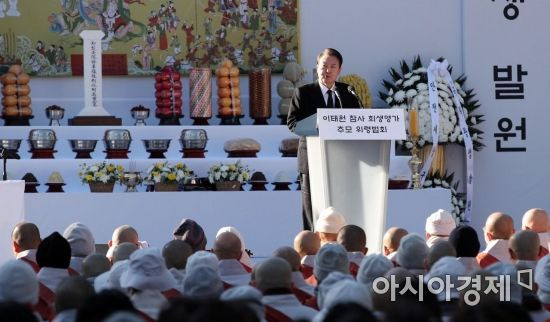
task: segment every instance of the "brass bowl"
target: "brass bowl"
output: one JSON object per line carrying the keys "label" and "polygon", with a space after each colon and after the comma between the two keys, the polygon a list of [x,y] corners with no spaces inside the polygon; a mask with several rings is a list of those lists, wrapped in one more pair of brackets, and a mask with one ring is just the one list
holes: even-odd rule
{"label": "brass bowl", "polygon": [[55,141],[56,140],[56,136],[54,131],[50,129],[34,129],[29,132],[29,140],[51,140]]}
{"label": "brass bowl", "polygon": [[164,151],[168,150],[170,143],[171,139],[143,139],[142,141],[147,152],[158,151]]}
{"label": "brass bowl", "polygon": [[112,129],[106,131],[104,137],[104,144],[106,149],[111,150],[128,150],[131,142],[131,136],[129,131],[125,129]]}
{"label": "brass bowl", "polygon": [[0,139],[0,147],[7,150],[16,151],[19,149],[22,139]]}
{"label": "brass bowl", "polygon": [[57,120],[62,119],[64,115],[64,109],[46,109],[46,115],[48,119]]}
{"label": "brass bowl", "polygon": [[56,141],[57,140],[41,139],[36,139],[32,140],[28,140],[31,148],[32,150],[49,149],[53,149],[55,145]]}
{"label": "brass bowl", "polygon": [[96,148],[97,140],[77,139],[69,139],[69,141],[72,151],[76,152],[83,151],[92,151]]}
{"label": "brass bowl", "polygon": [[203,129],[186,129],[182,131],[180,137],[180,142],[182,149],[205,149],[208,139],[207,132]]}

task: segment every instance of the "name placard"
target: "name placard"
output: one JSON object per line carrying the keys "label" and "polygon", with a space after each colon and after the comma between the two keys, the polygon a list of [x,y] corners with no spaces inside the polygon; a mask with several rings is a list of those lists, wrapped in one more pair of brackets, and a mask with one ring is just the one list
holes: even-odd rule
{"label": "name placard", "polygon": [[406,139],[405,124],[404,113],[402,109],[333,109],[317,109],[317,120],[320,138],[326,140],[402,140]]}

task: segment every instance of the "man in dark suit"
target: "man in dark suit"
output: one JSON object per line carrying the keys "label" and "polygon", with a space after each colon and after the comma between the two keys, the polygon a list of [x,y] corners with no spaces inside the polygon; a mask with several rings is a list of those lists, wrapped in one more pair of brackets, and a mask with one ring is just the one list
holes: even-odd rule
{"label": "man in dark suit", "polygon": [[[304,85],[296,89],[292,98],[289,111],[287,118],[287,125],[293,133],[297,123],[298,122],[316,113],[318,108],[356,108],[361,106],[358,100],[348,89],[348,84],[337,82],[336,81],[340,73],[343,59],[341,54],[337,50],[330,48],[326,48],[317,56],[317,75],[318,81]],[[305,229],[313,229],[313,219],[309,181],[306,138],[302,136],[299,141],[298,152],[298,170],[300,173],[300,179],[302,195],[302,212]]]}

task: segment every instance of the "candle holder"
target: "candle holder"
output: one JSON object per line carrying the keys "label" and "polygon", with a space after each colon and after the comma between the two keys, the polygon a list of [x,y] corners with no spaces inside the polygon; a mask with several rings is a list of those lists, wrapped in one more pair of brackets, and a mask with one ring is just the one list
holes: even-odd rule
{"label": "candle holder", "polygon": [[412,189],[421,189],[421,178],[420,171],[422,164],[422,162],[418,155],[419,151],[417,146],[419,138],[417,137],[408,137],[413,145],[411,152],[412,157],[408,162],[409,168],[411,169]]}

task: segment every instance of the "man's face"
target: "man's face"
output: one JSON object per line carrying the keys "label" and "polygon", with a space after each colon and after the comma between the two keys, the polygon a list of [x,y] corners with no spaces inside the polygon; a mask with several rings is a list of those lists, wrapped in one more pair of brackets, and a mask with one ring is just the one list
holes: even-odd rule
{"label": "man's face", "polygon": [[340,74],[340,66],[339,62],[337,58],[333,56],[329,56],[325,54],[319,60],[317,64],[317,75],[319,80],[322,84],[328,88],[331,88]]}

